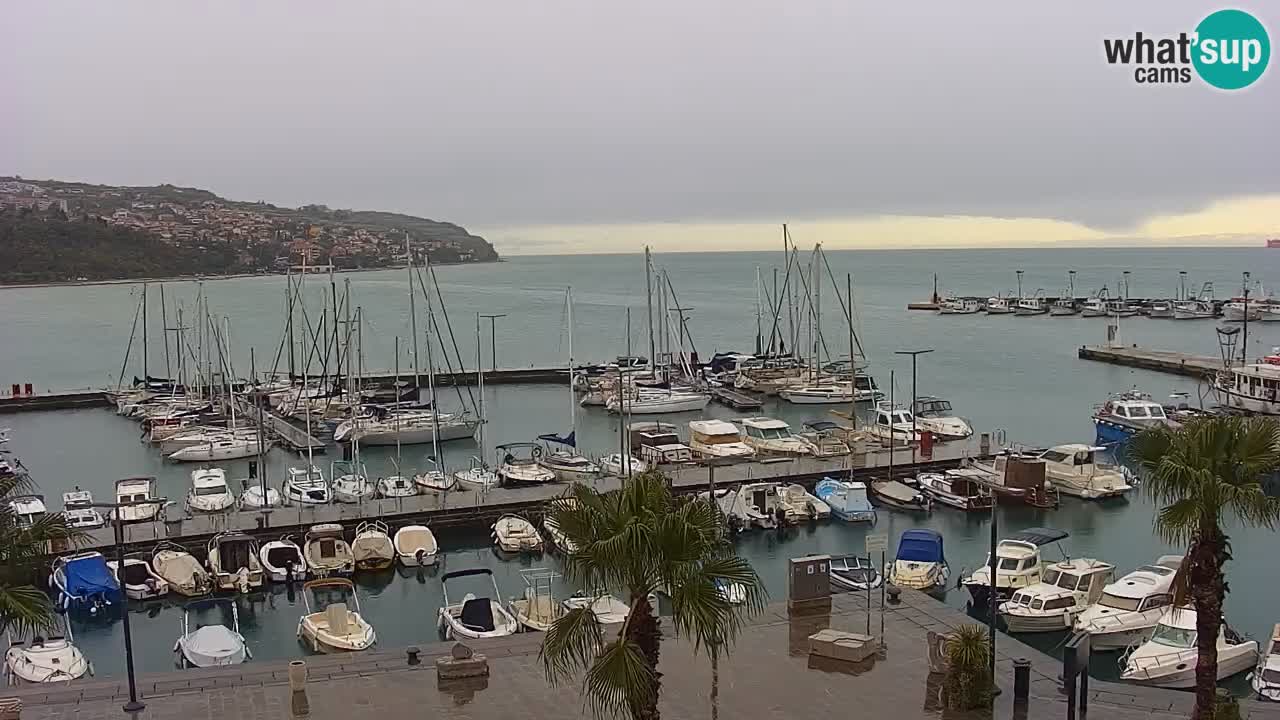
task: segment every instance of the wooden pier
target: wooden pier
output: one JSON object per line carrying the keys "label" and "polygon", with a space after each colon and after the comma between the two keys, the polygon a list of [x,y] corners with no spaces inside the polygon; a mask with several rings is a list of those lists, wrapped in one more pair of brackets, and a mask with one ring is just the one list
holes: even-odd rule
{"label": "wooden pier", "polygon": [[1078,351],[1078,358],[1083,359],[1191,377],[1211,379],[1224,367],[1221,359],[1172,351],[1155,350],[1136,347],[1081,346]]}
{"label": "wooden pier", "polygon": [[732,389],[721,387],[711,388],[711,393],[714,399],[723,404],[731,408],[741,410],[751,410],[763,407],[763,401],[756,397]]}

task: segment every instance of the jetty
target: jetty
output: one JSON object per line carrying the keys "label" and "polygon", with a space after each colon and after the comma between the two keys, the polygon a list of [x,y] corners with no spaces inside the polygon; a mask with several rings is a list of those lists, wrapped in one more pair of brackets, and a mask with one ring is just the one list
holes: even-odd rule
{"label": "jetty", "polygon": [[261,417],[264,433],[296,452],[310,452],[324,454],[326,447],[325,442],[307,433],[305,429],[298,426],[271,410],[264,408],[260,409],[241,397],[236,397],[236,409],[242,418],[255,423]]}
{"label": "jetty", "polygon": [[712,397],[722,404],[734,409],[743,410],[751,410],[763,407],[763,401],[756,397],[724,387],[717,387],[710,390]]}
{"label": "jetty", "polygon": [[1081,346],[1078,351],[1078,358],[1123,366],[1143,369],[1196,378],[1211,379],[1224,367],[1221,359],[1173,351],[1157,350],[1142,348],[1135,345],[1126,347],[1098,346]]}

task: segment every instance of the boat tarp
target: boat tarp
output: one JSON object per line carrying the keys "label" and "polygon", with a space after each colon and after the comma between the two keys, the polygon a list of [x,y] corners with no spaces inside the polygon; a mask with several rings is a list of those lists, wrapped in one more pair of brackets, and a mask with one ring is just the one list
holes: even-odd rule
{"label": "boat tarp", "polygon": [[238,635],[224,625],[209,625],[198,628],[181,639],[182,651],[188,662],[197,667],[207,667],[236,664],[244,661],[244,643]]}
{"label": "boat tarp", "polygon": [[390,538],[381,533],[367,533],[355,538],[352,544],[352,555],[357,562],[369,560],[381,560],[394,559],[395,552]]}
{"label": "boat tarp", "polygon": [[429,530],[423,528],[409,530],[403,529],[396,534],[395,539],[399,546],[397,550],[402,553],[409,554],[414,554],[420,549],[426,550],[429,554],[437,551],[437,544],[433,535]]}
{"label": "boat tarp", "polygon": [[161,552],[156,555],[154,562],[154,567],[157,573],[167,581],[181,587],[189,587],[197,585],[206,574],[194,557],[186,553],[165,553]]}
{"label": "boat tarp", "polygon": [[1069,536],[1068,532],[1050,528],[1034,527],[1025,529],[1014,534],[1006,539],[1028,542],[1037,546],[1041,546],[1049,543],[1061,541]]}
{"label": "boat tarp", "polygon": [[73,559],[64,565],[64,576],[66,592],[70,597],[86,597],[96,594],[111,595],[119,592],[119,586],[101,554],[87,557]]}
{"label": "boat tarp", "polygon": [[561,437],[552,433],[548,434],[539,435],[537,439],[560,444],[570,447],[576,447],[576,431],[570,431],[567,436]]}
{"label": "boat tarp", "polygon": [[896,559],[900,561],[923,562],[944,562],[943,540],[941,535],[935,531],[922,529],[905,530],[900,539]]}
{"label": "boat tarp", "polygon": [[888,482],[877,483],[875,488],[878,493],[893,500],[903,503],[910,503],[915,500],[918,493],[913,489],[903,484],[896,481],[886,481]]}

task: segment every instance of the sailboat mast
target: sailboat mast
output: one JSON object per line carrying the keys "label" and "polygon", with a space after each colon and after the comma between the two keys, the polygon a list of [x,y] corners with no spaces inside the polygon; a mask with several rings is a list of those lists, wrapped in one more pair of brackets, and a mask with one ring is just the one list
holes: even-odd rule
{"label": "sailboat mast", "polygon": [[288,337],[289,351],[288,363],[289,381],[291,386],[296,373],[294,325],[294,297],[295,299],[291,269],[286,274],[286,325]]}
{"label": "sailboat mast", "polygon": [[[434,379],[435,371],[434,363],[433,346],[434,307],[430,293],[424,293],[426,297],[427,307],[426,348],[427,352],[429,397],[431,407],[432,427],[432,439],[433,455],[438,469],[443,470],[439,449],[439,436],[440,432],[439,417]],[[416,385],[417,377],[416,360],[415,356],[415,398],[418,392]]]}
{"label": "sailboat mast", "polygon": [[164,283],[160,284],[160,292],[162,323],[162,337],[164,345],[165,361],[165,365],[166,369],[165,374],[166,378],[172,379],[172,372],[169,345],[167,318],[167,312],[164,288]]}
{"label": "sailboat mast", "polygon": [[145,384],[148,380],[149,376],[148,361],[148,341],[149,333],[147,307],[148,309],[148,284],[144,282],[142,286],[143,290],[142,307],[142,328],[143,326],[142,343],[143,379]]}
{"label": "sailboat mast", "polygon": [[224,359],[224,371],[226,378],[227,390],[229,399],[231,427],[233,431],[236,427],[236,414],[233,372],[231,368],[231,342],[229,330],[229,317],[223,317],[224,327],[223,333],[226,350],[226,356]]}
{"label": "sailboat mast", "polygon": [[656,359],[653,318],[652,277],[650,253],[650,248],[646,245],[645,250],[646,301],[647,303],[647,313],[649,356],[651,375],[656,373]]}
{"label": "sailboat mast", "polygon": [[571,287],[566,288],[566,307],[568,346],[568,401],[569,405],[570,433],[575,433],[576,415],[576,406],[573,387],[574,377],[573,332],[573,308]]}
{"label": "sailboat mast", "polygon": [[[857,395],[857,371],[854,359],[854,336],[852,320],[852,307],[851,274],[846,273],[846,292],[848,300],[849,315],[848,330],[851,392],[850,403],[850,418],[853,430],[856,431],[857,427],[856,399]],[[853,467],[851,463],[850,471],[852,480]]]}
{"label": "sailboat mast", "polygon": [[760,266],[756,265],[755,292],[756,296],[755,303],[756,325],[756,330],[755,355],[761,354],[762,348],[761,306],[761,277]]}
{"label": "sailboat mast", "polygon": [[481,460],[485,457],[485,424],[483,371],[482,362],[481,333],[481,317],[479,312],[476,312],[476,350],[477,372],[477,383],[479,398],[477,410],[479,415],[479,449]]}
{"label": "sailboat mast", "polygon": [[[409,263],[407,271],[409,301],[411,326],[413,358],[412,367],[413,371],[415,398],[419,388],[418,357],[418,338],[416,322],[416,310],[415,295],[413,285],[413,278],[414,262],[410,246],[408,233],[405,232],[405,242],[406,254]],[[428,321],[428,351],[430,354],[430,321]],[[431,298],[428,296],[428,304]]]}

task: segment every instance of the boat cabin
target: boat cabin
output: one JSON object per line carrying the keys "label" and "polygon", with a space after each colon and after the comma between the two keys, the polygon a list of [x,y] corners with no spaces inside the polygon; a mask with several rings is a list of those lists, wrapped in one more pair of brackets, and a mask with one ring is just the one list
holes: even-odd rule
{"label": "boat cabin", "polygon": [[1141,566],[1118,581],[1107,585],[1098,601],[1099,606],[1117,612],[1144,612],[1167,607],[1172,604],[1171,581],[1176,572],[1180,559],[1175,556],[1170,564],[1164,564],[1167,560],[1161,557],[1161,564]]}
{"label": "boat cabin", "polygon": [[783,440],[793,436],[789,425],[784,421],[766,417],[743,418],[742,423],[746,437],[761,440]]}
{"label": "boat cabin", "polygon": [[922,418],[931,418],[950,417],[954,416],[954,412],[952,404],[950,401],[930,396],[925,396],[917,399],[915,403],[915,415]]}
{"label": "boat cabin", "polygon": [[1041,582],[1015,592],[1009,602],[1009,606],[1019,606],[1033,611],[1042,611],[1046,613],[1071,609],[1081,609],[1101,597],[1104,587],[1113,579],[1114,565],[1100,561],[1078,558],[1057,563],[1045,569]]}
{"label": "boat cabin", "polygon": [[689,422],[689,428],[691,435],[691,444],[713,445],[728,444],[741,444],[741,438],[738,429],[734,424],[721,420],[711,419],[713,420],[698,420]]}
{"label": "boat cabin", "polygon": [[668,423],[656,422],[635,422],[628,425],[628,432],[632,453],[639,453],[643,447],[676,444],[681,444],[677,426]]}
{"label": "boat cabin", "polygon": [[11,499],[9,504],[14,514],[17,526],[24,528],[30,528],[45,517],[47,513],[43,498],[37,495],[24,495]]}
{"label": "boat cabin", "polygon": [[154,489],[155,485],[155,478],[132,478],[119,480],[116,484],[116,502],[122,504],[143,502],[155,499]]}
{"label": "boat cabin", "polygon": [[678,442],[658,445],[645,445],[641,447],[641,459],[651,465],[686,463],[693,462],[692,449],[688,446]]}
{"label": "boat cabin", "polygon": [[1113,415],[1118,418],[1131,420],[1148,421],[1154,420],[1159,421],[1168,420],[1162,405],[1149,399],[1143,399],[1135,397],[1123,397],[1119,399],[1108,401],[1104,406],[1100,414],[1107,415]]}

